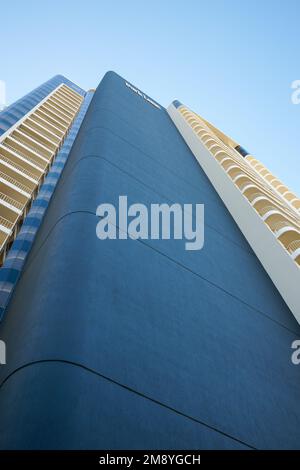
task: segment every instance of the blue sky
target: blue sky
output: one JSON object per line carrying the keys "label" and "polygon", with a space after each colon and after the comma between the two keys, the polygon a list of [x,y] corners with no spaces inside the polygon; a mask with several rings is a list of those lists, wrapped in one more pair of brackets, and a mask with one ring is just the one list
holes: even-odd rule
{"label": "blue sky", "polygon": [[196,0],[106,1],[98,0],[72,1],[66,0],[18,1],[1,4],[1,20],[0,37],[2,48],[0,72],[0,79],[5,80],[7,88],[7,102],[12,102],[57,73],[63,74],[84,88],[96,87],[106,70],[114,70],[166,107],[175,98],[186,104],[232,137],[259,159],[296,192],[300,194],[300,160],[299,143],[300,105],[293,105],[291,99],[291,82],[300,78],[299,55],[299,33],[300,1],[252,0],[247,2],[239,0]]}

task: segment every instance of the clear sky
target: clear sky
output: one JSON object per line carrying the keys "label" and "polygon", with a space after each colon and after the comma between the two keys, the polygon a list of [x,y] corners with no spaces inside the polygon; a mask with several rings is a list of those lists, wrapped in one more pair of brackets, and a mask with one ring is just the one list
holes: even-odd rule
{"label": "clear sky", "polygon": [[50,0],[15,0],[10,2],[1,2],[1,25],[0,29],[1,51],[0,78],[6,82],[8,103],[12,102],[56,74],[61,73],[85,89],[96,87],[106,70],[114,70],[165,106],[175,99],[182,101],[233,138],[258,158],[299,195],[300,191],[300,156],[299,145],[300,105],[293,105],[291,99],[291,83],[300,78],[299,54],[300,16],[300,0],[250,0],[180,0],[122,0]]}

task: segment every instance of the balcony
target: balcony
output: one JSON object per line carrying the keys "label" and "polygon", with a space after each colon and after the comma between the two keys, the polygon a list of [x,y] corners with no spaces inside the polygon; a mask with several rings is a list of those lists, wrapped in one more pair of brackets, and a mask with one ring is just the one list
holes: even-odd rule
{"label": "balcony", "polygon": [[28,135],[22,131],[18,128],[12,133],[12,137],[20,143],[27,147],[35,153],[42,157],[48,161],[52,158],[53,152],[49,149],[48,149],[41,145],[37,142],[29,135]]}
{"label": "balcony", "polygon": [[41,127],[43,127],[48,131],[55,135],[59,140],[59,141],[63,138],[65,131],[57,127],[51,122],[50,121],[48,117],[48,120],[45,116],[43,117],[36,112],[32,114],[31,113],[30,120],[32,121],[37,125]]}
{"label": "balcony", "polygon": [[270,215],[273,213],[281,214],[277,207],[271,205],[267,205],[260,208],[257,209],[257,210],[263,219],[264,221]]}
{"label": "balcony", "polygon": [[[15,142],[13,142],[14,146],[8,143],[8,139],[6,139],[6,140],[2,142],[2,148],[6,148],[16,156],[31,164],[37,171],[37,174],[42,174],[45,169],[47,165],[47,163],[42,164],[36,160],[35,160],[27,155],[26,155],[25,150],[24,148],[22,152],[19,145],[18,147]],[[40,157],[37,158],[40,160]]]}
{"label": "balcony", "polygon": [[58,113],[56,109],[52,107],[50,103],[46,102],[41,106],[39,107],[37,111],[41,111],[46,113],[51,116],[51,118],[58,122],[62,127],[66,128],[69,126],[70,122],[70,121],[65,119]]}
{"label": "balcony", "polygon": [[18,181],[14,178],[0,171],[0,178],[2,181],[10,183],[14,187],[13,189],[21,190],[21,191],[26,194],[29,198],[33,190],[30,187],[23,184]]}
{"label": "balcony", "polygon": [[[267,201],[267,198],[265,194],[261,192],[252,192],[248,195],[245,195],[250,203],[253,205],[258,201],[262,199],[266,199]],[[256,187],[254,188],[253,186],[253,189],[257,189]]]}
{"label": "balcony", "polygon": [[58,92],[63,94],[65,96],[69,98],[67,99],[73,100],[73,102],[79,106],[82,102],[83,101],[83,97],[75,92],[72,91],[68,88],[64,86],[63,86],[59,88]]}
{"label": "balcony", "polygon": [[19,202],[12,198],[1,192],[0,193],[0,201],[5,203],[9,206],[11,206],[15,208],[19,211],[22,211],[24,207],[24,203]]}
{"label": "balcony", "polygon": [[289,222],[284,220],[277,220],[273,221],[272,219],[272,221],[268,223],[268,224],[271,229],[275,234],[278,237],[282,232],[293,228]]}
{"label": "balcony", "polygon": [[0,228],[2,231],[4,227],[5,230],[3,230],[7,233],[10,233],[14,225],[14,223],[1,216],[0,217]]}
{"label": "balcony", "polygon": [[33,173],[34,172],[28,170],[23,166],[14,162],[11,158],[9,158],[3,154],[3,152],[0,148],[0,164],[1,162],[1,161],[12,167],[19,172],[20,172],[35,182],[39,182],[38,181],[41,175],[39,171],[39,174]]}
{"label": "balcony", "polygon": [[56,117],[58,119],[64,124],[68,126],[69,126],[72,120],[72,119],[67,116],[58,109],[49,99],[47,102],[45,102],[43,106],[47,109],[51,111]]}
{"label": "balcony", "polygon": [[65,109],[65,107],[52,95],[47,102],[48,103],[49,103],[59,111],[66,119],[71,120],[73,120],[72,119],[74,115],[73,113]]}
{"label": "balcony", "polygon": [[40,185],[65,137],[68,130],[83,100],[84,99],[64,86],[58,88],[52,93],[32,112],[27,115],[0,140],[0,247],[0,263],[2,262],[9,247],[31,203],[37,192]]}
{"label": "balcony", "polygon": [[299,239],[292,241],[287,247],[287,249],[291,255],[294,260],[300,265],[300,239]]}
{"label": "balcony", "polygon": [[19,130],[33,140],[38,144],[42,146],[42,148],[47,149],[52,153],[56,150],[57,146],[57,144],[51,141],[47,137],[43,135],[38,131],[33,128],[28,120],[26,120],[19,126]]}
{"label": "balcony", "polygon": [[48,163],[48,155],[47,157],[41,154],[38,149],[34,147],[18,134],[14,133],[6,138],[4,142],[5,145],[10,147],[10,148],[18,153],[33,163],[42,168],[46,167]]}
{"label": "balcony", "polygon": [[58,145],[62,139],[62,136],[58,136],[51,131],[49,130],[45,127],[45,123],[41,124],[37,122],[34,118],[34,114],[23,123],[30,125],[29,126],[48,140],[49,140],[54,144]]}
{"label": "balcony", "polygon": [[44,108],[40,107],[35,111],[34,116],[35,118],[39,118],[45,120],[51,125],[56,128],[64,135],[64,134],[66,130],[66,126],[64,125],[56,119],[54,115],[52,115],[50,111],[46,111]]}
{"label": "balcony", "polygon": [[57,92],[51,96],[58,101],[58,103],[62,104],[65,109],[73,115],[77,112],[78,106],[75,106],[63,96]]}

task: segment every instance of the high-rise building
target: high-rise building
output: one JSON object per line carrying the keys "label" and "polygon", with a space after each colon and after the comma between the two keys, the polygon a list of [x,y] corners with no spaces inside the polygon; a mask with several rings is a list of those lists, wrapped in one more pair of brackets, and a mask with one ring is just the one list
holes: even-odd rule
{"label": "high-rise building", "polygon": [[[20,202],[26,192],[19,221],[5,242],[6,258],[0,273],[0,301],[2,309],[0,337],[7,344],[7,364],[0,367],[0,447],[30,449],[100,448],[104,449],[165,448],[218,449],[299,448],[299,369],[291,360],[293,341],[300,338],[298,288],[299,284],[299,199],[241,146],[176,100],[167,109],[115,73],[108,71],[95,92],[85,93],[65,80],[44,91],[2,135],[0,165],[16,171],[2,156],[39,175],[43,170],[36,163],[44,162],[45,171],[37,180],[20,169],[18,185],[8,179],[17,176],[6,172],[3,184],[16,192],[4,195]],[[96,208],[102,203],[118,204],[120,195],[127,195],[128,204],[204,203],[205,207],[205,240],[203,249],[196,251],[184,250],[185,239],[98,239]],[[31,185],[28,194],[20,185]]]}
{"label": "high-rise building", "polygon": [[[42,99],[4,132],[0,137],[0,244],[0,253],[2,262],[7,250],[15,238],[21,224],[38,192],[40,187],[65,139],[83,101],[84,97],[62,82]],[[5,122],[13,123],[23,112],[21,108],[27,102],[25,97],[22,102],[12,106],[4,112],[1,118],[2,127],[6,126]],[[33,98],[30,105],[35,103]]]}

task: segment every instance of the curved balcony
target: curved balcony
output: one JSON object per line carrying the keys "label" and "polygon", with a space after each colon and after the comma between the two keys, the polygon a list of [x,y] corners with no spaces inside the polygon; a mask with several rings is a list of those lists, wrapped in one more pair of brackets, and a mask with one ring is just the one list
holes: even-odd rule
{"label": "curved balcony", "polygon": [[221,165],[224,169],[225,170],[227,169],[228,165],[234,165],[235,163],[235,162],[232,158],[228,156],[228,153],[224,153],[224,157],[220,162]]}
{"label": "curved balcony", "polygon": [[297,196],[289,190],[287,192],[283,193],[283,197],[288,201],[291,203],[293,201],[297,199]]}
{"label": "curved balcony", "polygon": [[192,121],[191,126],[195,131],[197,127],[201,127],[199,123],[196,119],[194,119],[191,121],[191,123]]}
{"label": "curved balcony", "polygon": [[250,155],[241,161],[240,155],[235,155],[234,149],[219,140],[213,131],[206,126],[205,121],[203,122],[196,115],[185,108],[180,108],[180,112],[195,133],[211,154],[218,162],[239,190],[252,206],[263,223],[267,225],[274,234],[278,241],[292,256],[300,266],[300,221],[292,209],[289,208],[289,204],[300,211],[300,199],[298,198],[259,161]]}
{"label": "curved balcony", "polygon": [[[260,192],[253,192],[246,196],[249,202],[253,205],[255,205],[258,201],[263,200],[270,202],[269,200],[264,193]],[[259,189],[258,188],[254,186],[255,189]]]}
{"label": "curved balcony", "polygon": [[287,249],[291,255],[294,260],[300,265],[300,239],[299,239],[292,241],[287,247]]}
{"label": "curved balcony", "polygon": [[271,182],[271,183],[274,188],[276,189],[280,187],[281,185],[282,187],[282,185],[281,181],[276,178]]}
{"label": "curved balcony", "polygon": [[286,186],[281,183],[280,185],[276,186],[276,190],[283,196],[284,196],[284,194],[289,192],[289,190]]}
{"label": "curved balcony", "polygon": [[239,188],[242,181],[240,180],[247,180],[251,181],[251,180],[240,168],[235,165],[234,168],[231,169],[227,172],[228,174],[231,178],[234,183],[235,183]]}
{"label": "curved balcony", "polygon": [[253,165],[256,171],[259,172],[260,172],[266,168],[260,163],[256,163],[258,164]]}
{"label": "curved balcony", "polygon": [[281,229],[285,229],[289,228],[289,225],[287,221],[279,220],[281,221],[276,221],[272,223],[269,224],[270,227],[274,232],[277,235],[283,230]]}
{"label": "curved balcony", "polygon": [[268,176],[265,177],[266,181],[272,186],[273,186],[273,181],[276,181],[276,177],[270,173],[269,172]]}
{"label": "curved balcony", "polygon": [[199,124],[195,127],[195,130],[197,134],[198,135],[206,133],[207,131],[204,127]]}
{"label": "curved balcony", "polygon": [[190,126],[193,122],[194,122],[196,121],[194,115],[193,116],[190,112],[189,114],[186,118]]}
{"label": "curved balcony", "polygon": [[215,156],[215,154],[221,150],[222,150],[222,148],[219,144],[219,143],[214,140],[210,145],[207,145],[208,150],[212,153],[213,156]]}
{"label": "curved balcony", "polygon": [[[266,222],[274,233],[279,240],[279,237],[282,241],[283,240],[283,235],[290,232],[295,234],[300,235],[300,230],[289,221],[284,219],[284,217],[280,215],[280,219],[277,215],[271,220],[267,220]],[[284,238],[288,238],[289,237],[284,237]],[[289,240],[292,241],[294,240]]]}
{"label": "curved balcony", "polygon": [[188,118],[190,126],[194,129],[197,124],[199,124],[197,120],[193,117],[195,116],[191,116]]}
{"label": "curved balcony", "polygon": [[279,209],[275,206],[271,205],[267,205],[260,208],[259,207],[255,207],[255,208],[260,215],[264,221],[269,217],[274,214],[282,215]]}
{"label": "curved balcony", "polygon": [[201,139],[204,144],[204,145],[208,146],[208,142],[212,142],[210,143],[215,144],[216,142],[208,132],[206,132],[201,138]]}
{"label": "curved balcony", "polygon": [[230,161],[227,160],[222,163],[222,166],[227,173],[231,175],[235,172],[232,170],[236,169],[238,173],[242,171],[239,165],[237,165],[231,158]]}
{"label": "curved balcony", "polygon": [[[216,157],[216,153],[217,154],[221,151],[223,150],[224,151],[220,145],[218,144],[220,143],[215,143],[209,147],[209,151],[212,153],[214,157]],[[225,152],[224,152],[225,154],[227,153]]]}
{"label": "curved balcony", "polygon": [[197,123],[194,127],[194,131],[199,137],[199,135],[203,128],[198,124]]}
{"label": "curved balcony", "polygon": [[217,147],[218,145],[217,141],[211,137],[209,138],[205,138],[205,142],[202,138],[203,144],[204,142],[206,146],[209,151],[213,154],[212,150],[210,149]]}
{"label": "curved balcony", "polygon": [[296,210],[300,210],[300,199],[297,198],[293,200],[292,199],[291,203]]}
{"label": "curved balcony", "polygon": [[214,155],[214,156],[218,161],[221,165],[223,163],[225,159],[229,158],[227,153],[220,147],[219,151],[218,149],[217,151]]}
{"label": "curved balcony", "polygon": [[[260,188],[256,186],[253,182],[246,181],[246,182],[242,184],[239,186],[240,190],[245,197],[246,197],[249,201],[253,194],[260,192]],[[261,191],[259,194],[263,194]]]}
{"label": "curved balcony", "polygon": [[[209,148],[213,146],[218,145],[218,143],[216,139],[210,134],[209,133],[209,138],[205,139],[205,145]],[[202,140],[204,140],[203,138]]]}
{"label": "curved balcony", "polygon": [[264,169],[259,171],[259,173],[265,180],[265,176],[268,174],[268,170],[264,168]]}

